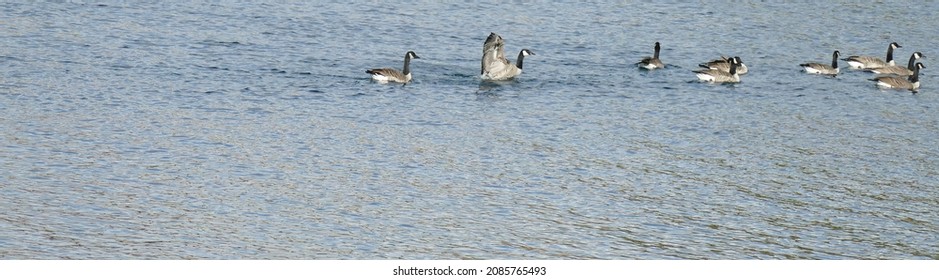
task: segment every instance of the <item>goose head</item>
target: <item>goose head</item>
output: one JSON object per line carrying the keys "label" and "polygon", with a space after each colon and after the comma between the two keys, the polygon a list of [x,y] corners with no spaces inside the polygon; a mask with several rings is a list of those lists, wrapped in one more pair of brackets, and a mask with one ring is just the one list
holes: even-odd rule
{"label": "goose head", "polygon": [[919,62],[918,62],[915,67],[915,71],[916,70],[924,69],[925,67],[923,63]]}
{"label": "goose head", "polygon": [[902,46],[901,46],[897,43],[896,42],[892,42],[889,46],[889,49],[894,50],[892,49],[902,48]]}
{"label": "goose head", "polygon": [[525,57],[530,55],[534,55],[535,53],[527,49],[522,49],[519,53],[516,63],[516,66],[520,71],[523,67],[523,61]]}
{"label": "goose head", "polygon": [[908,63],[907,67],[909,70],[913,70],[915,69],[915,65],[914,63],[915,61],[924,57],[921,52],[914,52],[911,56]]}
{"label": "goose head", "polygon": [[406,58],[411,59],[419,59],[420,57],[413,51],[408,51],[406,55]]}

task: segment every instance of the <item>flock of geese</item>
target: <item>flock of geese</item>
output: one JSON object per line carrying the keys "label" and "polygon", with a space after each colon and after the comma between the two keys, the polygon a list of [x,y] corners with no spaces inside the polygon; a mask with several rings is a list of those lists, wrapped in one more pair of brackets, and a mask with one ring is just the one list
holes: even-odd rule
{"label": "flock of geese", "polygon": [[[879,88],[909,90],[915,93],[919,87],[919,72],[925,66],[916,60],[926,57],[921,52],[915,52],[911,55],[907,67],[896,66],[893,57],[894,50],[902,47],[894,41],[888,47],[885,61],[873,56],[852,56],[842,59],[853,69],[865,70],[877,74],[872,80]],[[523,48],[520,52],[514,65],[505,57],[504,42],[502,37],[495,33],[491,33],[484,42],[481,63],[480,79],[487,81],[509,80],[521,74],[523,67],[523,61],[526,56],[535,54],[531,51]],[[722,57],[699,65],[702,69],[692,70],[700,81],[712,83],[740,83],[740,75],[748,74],[749,70],[738,55],[733,57]],[[373,79],[379,82],[409,83],[412,78],[409,65],[411,60],[419,58],[414,51],[409,51],[405,54],[403,71],[391,68],[370,69],[365,72],[371,74]],[[840,52],[835,50],[832,56],[831,64],[812,62],[800,64],[805,73],[834,76],[839,74],[840,70],[838,64]],[[665,68],[665,64],[660,60],[661,43],[655,42],[653,56],[643,58],[635,64],[640,68],[650,70]]]}

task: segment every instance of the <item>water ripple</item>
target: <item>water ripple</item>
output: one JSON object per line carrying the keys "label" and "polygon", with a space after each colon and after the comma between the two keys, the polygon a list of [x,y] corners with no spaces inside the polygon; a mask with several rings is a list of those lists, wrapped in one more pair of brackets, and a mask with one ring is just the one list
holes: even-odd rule
{"label": "water ripple", "polygon": [[[935,45],[935,27],[904,19],[925,17],[937,7],[869,11],[849,2],[835,13],[820,3],[787,4],[603,3],[508,4],[486,11],[475,3],[421,3],[404,10],[375,3],[284,3],[261,5],[174,2],[169,4],[89,5],[70,3],[0,3],[0,66],[0,212],[0,259],[861,259],[937,259],[939,221],[933,213],[939,206],[939,167],[937,97],[929,92],[929,74],[920,93],[876,90],[864,72],[850,70],[832,79],[799,73],[798,63],[822,60],[835,48],[846,54],[882,54],[885,42],[901,42],[900,56]],[[478,81],[479,47],[490,31],[504,36],[508,53],[529,47],[539,54],[525,60],[525,73],[514,81],[494,83]],[[752,69],[738,85],[714,85],[697,82],[691,70],[720,55],[741,55]],[[405,51],[416,50],[422,58],[412,62],[414,81],[406,86],[372,83],[364,69],[400,66]],[[661,40],[666,69],[640,72],[633,64]]]}

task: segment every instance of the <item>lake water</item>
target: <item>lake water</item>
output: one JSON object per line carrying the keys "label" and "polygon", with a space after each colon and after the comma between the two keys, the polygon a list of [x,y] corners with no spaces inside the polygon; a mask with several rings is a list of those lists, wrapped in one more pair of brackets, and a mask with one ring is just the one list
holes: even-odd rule
{"label": "lake water", "polygon": [[[939,31],[937,1],[870,3],[853,1],[786,4],[743,1],[670,3],[496,2],[444,3],[429,1],[400,6],[390,3],[312,3],[288,1],[262,4],[229,1],[132,3],[27,2],[0,3],[0,259],[829,259],[939,259],[939,92],[934,85]],[[832,51],[883,57],[889,42],[898,41],[897,63],[904,66],[914,50],[926,54],[920,93],[876,89],[869,73],[847,70],[835,79],[802,73],[798,64],[809,61],[830,62]],[[534,51],[518,80],[502,83],[481,83],[478,77],[482,43],[491,31],[502,35],[511,61],[523,47]],[[751,69],[739,85],[715,85],[696,82],[695,65],[722,55],[739,55]],[[375,67],[400,67],[408,49],[422,57],[412,62],[414,81],[406,86],[374,83],[364,71]],[[655,41],[661,41],[666,70],[640,71],[632,64],[651,53]]]}

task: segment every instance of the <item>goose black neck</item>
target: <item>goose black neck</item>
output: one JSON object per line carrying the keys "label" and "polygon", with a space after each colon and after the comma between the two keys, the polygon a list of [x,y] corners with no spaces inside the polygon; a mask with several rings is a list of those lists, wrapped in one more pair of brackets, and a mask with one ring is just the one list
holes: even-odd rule
{"label": "goose black neck", "polygon": [[837,69],[838,69],[838,62],[837,64],[838,58],[838,53],[834,53],[833,55],[832,64],[832,68]]}
{"label": "goose black neck", "polygon": [[888,46],[888,51],[886,57],[886,62],[889,63],[891,62],[889,61],[893,61],[893,53],[894,49],[892,45],[889,48]]}
{"label": "goose black neck", "polygon": [[657,43],[654,48],[654,56],[652,56],[656,59],[659,59],[660,49],[660,47]]}
{"label": "goose black neck", "polygon": [[731,60],[730,65],[730,69],[729,73],[732,75],[736,75],[737,71],[737,63],[734,62],[736,61]]}
{"label": "goose black neck", "polygon": [[403,72],[404,75],[408,75],[410,72],[409,66],[410,60],[410,56],[406,54],[405,57],[404,63]]}
{"label": "goose black neck", "polygon": [[914,70],[915,64],[914,66],[915,58],[916,54],[914,53],[910,58],[908,64],[908,69],[910,70]]}
{"label": "goose black neck", "polygon": [[918,82],[919,70],[919,68],[917,67],[913,70],[913,74],[914,75],[910,76],[909,80],[911,83],[915,83]]}
{"label": "goose black neck", "polygon": [[525,51],[523,49],[519,54],[517,60],[517,65],[516,65],[518,69],[522,69],[523,67],[523,60],[525,55],[524,54]]}

